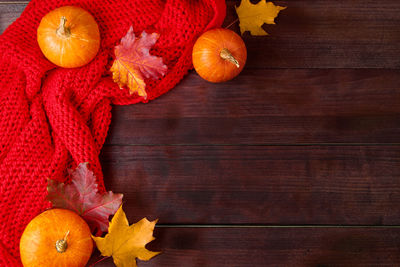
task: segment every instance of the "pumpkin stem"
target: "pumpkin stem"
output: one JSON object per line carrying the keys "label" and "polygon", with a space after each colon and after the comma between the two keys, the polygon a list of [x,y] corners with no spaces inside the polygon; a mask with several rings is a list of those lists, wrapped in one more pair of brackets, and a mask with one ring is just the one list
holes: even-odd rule
{"label": "pumpkin stem", "polygon": [[233,56],[228,49],[224,48],[223,48],[220,53],[220,57],[231,62],[231,63],[236,64],[234,65],[238,68],[240,67],[239,63]]}
{"label": "pumpkin stem", "polygon": [[69,230],[68,230],[64,238],[60,240],[57,240],[55,244],[55,245],[57,252],[62,253],[66,251],[68,246],[67,242],[67,238],[70,232]]}
{"label": "pumpkin stem", "polygon": [[60,20],[60,22],[59,26],[56,31],[57,35],[61,37],[66,38],[70,36],[71,32],[70,33],[70,28],[66,27],[66,24],[67,20],[65,16],[62,16]]}

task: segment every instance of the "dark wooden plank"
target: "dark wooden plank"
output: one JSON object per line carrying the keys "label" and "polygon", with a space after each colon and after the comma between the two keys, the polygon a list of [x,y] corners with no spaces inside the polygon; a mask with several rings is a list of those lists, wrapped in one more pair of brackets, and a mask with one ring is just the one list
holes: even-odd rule
{"label": "dark wooden plank", "polygon": [[[244,38],[248,48],[248,61],[247,68],[400,68],[400,26],[400,1],[386,0],[377,1],[371,0],[298,0],[296,1],[273,1],[277,4],[289,7],[279,15],[276,25],[264,26],[271,35],[267,37],[252,37],[245,34]],[[0,33],[23,11],[24,4],[4,5],[0,6]],[[234,8],[240,1],[228,1],[226,25],[232,22],[237,18]],[[234,24],[231,29],[238,31],[238,25]]]}
{"label": "dark wooden plank", "polygon": [[[297,0],[295,1],[272,1],[276,4],[289,7],[282,11],[276,21],[277,25],[267,25],[263,28],[271,35],[267,37],[251,37],[247,35],[244,37],[248,50],[248,67],[264,68],[268,67],[275,68],[400,68],[400,58],[396,55],[400,54],[400,1],[386,0],[381,1],[367,0]],[[241,1],[228,1],[227,17],[224,24],[228,24],[237,18],[234,8]],[[239,28],[237,24],[231,28],[239,33]]]}
{"label": "dark wooden plank", "polygon": [[27,4],[4,4],[0,2],[0,34],[13,22],[18,18],[24,9],[26,5]]}
{"label": "dark wooden plank", "polygon": [[[242,267],[247,266],[251,267],[280,266],[284,267],[293,266],[299,267],[303,266],[312,267],[350,266],[354,267],[375,266],[398,266],[400,262],[400,229],[347,228],[245,228],[157,228],[155,232],[156,240],[148,247],[163,253],[148,262],[139,261],[139,267],[161,266],[208,267]],[[113,266],[112,260],[109,259],[95,266]],[[99,257],[93,256],[92,262]]]}
{"label": "dark wooden plank", "polygon": [[110,190],[124,194],[124,209],[132,216],[140,217],[159,218],[162,224],[305,224],[392,225],[400,225],[400,146],[105,146],[101,156],[106,186]]}
{"label": "dark wooden plank", "polygon": [[113,111],[113,119],[107,142],[111,144],[179,144],[183,143],[200,144],[213,144],[306,143],[398,143],[400,134],[400,70],[360,70],[340,69],[320,70],[288,69],[286,70],[246,70],[234,80],[223,84],[212,84],[204,81],[193,73],[186,78],[171,92],[151,103],[122,107],[116,107]]}

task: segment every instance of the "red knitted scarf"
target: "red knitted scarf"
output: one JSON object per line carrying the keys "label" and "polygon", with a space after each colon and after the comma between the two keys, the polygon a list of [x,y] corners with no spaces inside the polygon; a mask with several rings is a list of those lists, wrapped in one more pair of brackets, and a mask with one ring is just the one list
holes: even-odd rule
{"label": "red knitted scarf", "polygon": [[[151,100],[168,91],[178,83],[191,67],[191,52],[193,44],[197,37],[207,29],[220,26],[225,16],[225,2],[221,0],[154,0],[150,1],[134,0],[32,0],[22,14],[0,37],[0,217],[0,266],[19,266],[19,239],[28,221],[50,206],[45,197],[46,193],[47,178],[63,181],[67,180],[66,167],[73,167],[82,162],[88,162],[97,177],[100,191],[105,191],[98,155],[105,139],[111,118],[111,104],[123,105],[143,102],[142,98],[128,94],[128,90],[122,90],[112,81],[108,70],[113,57],[113,48],[126,33],[132,24],[136,34],[144,30],[157,32],[161,35],[150,53],[162,57],[164,62],[168,67],[168,73],[161,80],[146,80],[148,97]],[[73,69],[58,68],[45,59],[38,46],[36,38],[36,31],[42,17],[51,10],[64,5],[75,5],[84,8],[94,16],[99,26],[102,38],[100,51],[94,60],[84,67]]]}

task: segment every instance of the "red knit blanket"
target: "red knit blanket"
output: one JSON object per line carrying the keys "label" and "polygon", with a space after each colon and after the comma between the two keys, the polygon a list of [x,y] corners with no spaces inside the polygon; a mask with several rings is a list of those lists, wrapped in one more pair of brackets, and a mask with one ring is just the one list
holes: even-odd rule
{"label": "red knit blanket", "polygon": [[[136,34],[145,30],[161,34],[151,53],[162,57],[164,62],[168,67],[168,73],[161,80],[146,80],[148,99],[151,100],[168,91],[178,83],[191,67],[191,52],[193,44],[197,37],[207,29],[221,25],[225,15],[225,2],[221,0],[155,0],[149,1],[135,0],[32,0],[22,14],[0,37],[0,194],[0,266],[19,266],[19,239],[28,221],[50,206],[45,197],[46,193],[47,178],[66,181],[68,176],[66,171],[67,167],[73,167],[82,162],[88,162],[97,177],[100,191],[105,191],[98,155],[105,139],[111,118],[111,104],[123,105],[143,102],[143,99],[135,95],[130,96],[127,90],[121,90],[110,78],[109,68],[112,61],[114,47],[126,33],[132,24]],[[73,69],[58,68],[45,59],[40,50],[36,38],[36,31],[42,17],[51,10],[64,5],[75,5],[84,8],[94,16],[99,26],[102,38],[100,51],[94,60],[84,67]]]}

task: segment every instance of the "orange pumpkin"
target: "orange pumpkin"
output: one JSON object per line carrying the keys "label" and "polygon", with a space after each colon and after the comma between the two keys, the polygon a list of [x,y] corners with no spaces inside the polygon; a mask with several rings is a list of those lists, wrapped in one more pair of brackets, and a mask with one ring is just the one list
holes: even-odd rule
{"label": "orange pumpkin", "polygon": [[202,34],[197,40],[193,48],[192,56],[194,68],[199,75],[204,79],[211,82],[222,82],[230,80],[237,76],[242,70],[245,64],[247,57],[247,52],[245,44],[239,35],[232,31],[227,29],[218,28],[216,29],[210,30]]}
{"label": "orange pumpkin", "polygon": [[89,227],[81,217],[72,211],[63,209],[51,209],[42,213],[33,219],[27,226],[24,231],[20,241],[20,250],[21,260],[24,266],[61,266],[78,267],[85,266],[91,255],[93,247],[93,243]]}
{"label": "orange pumpkin", "polygon": [[50,12],[43,17],[37,31],[37,38],[40,49],[48,60],[61,67],[68,68],[73,68],[82,66],[90,62],[96,55],[100,46],[100,35],[98,26],[92,15],[80,7],[70,6],[65,6],[56,9]]}

